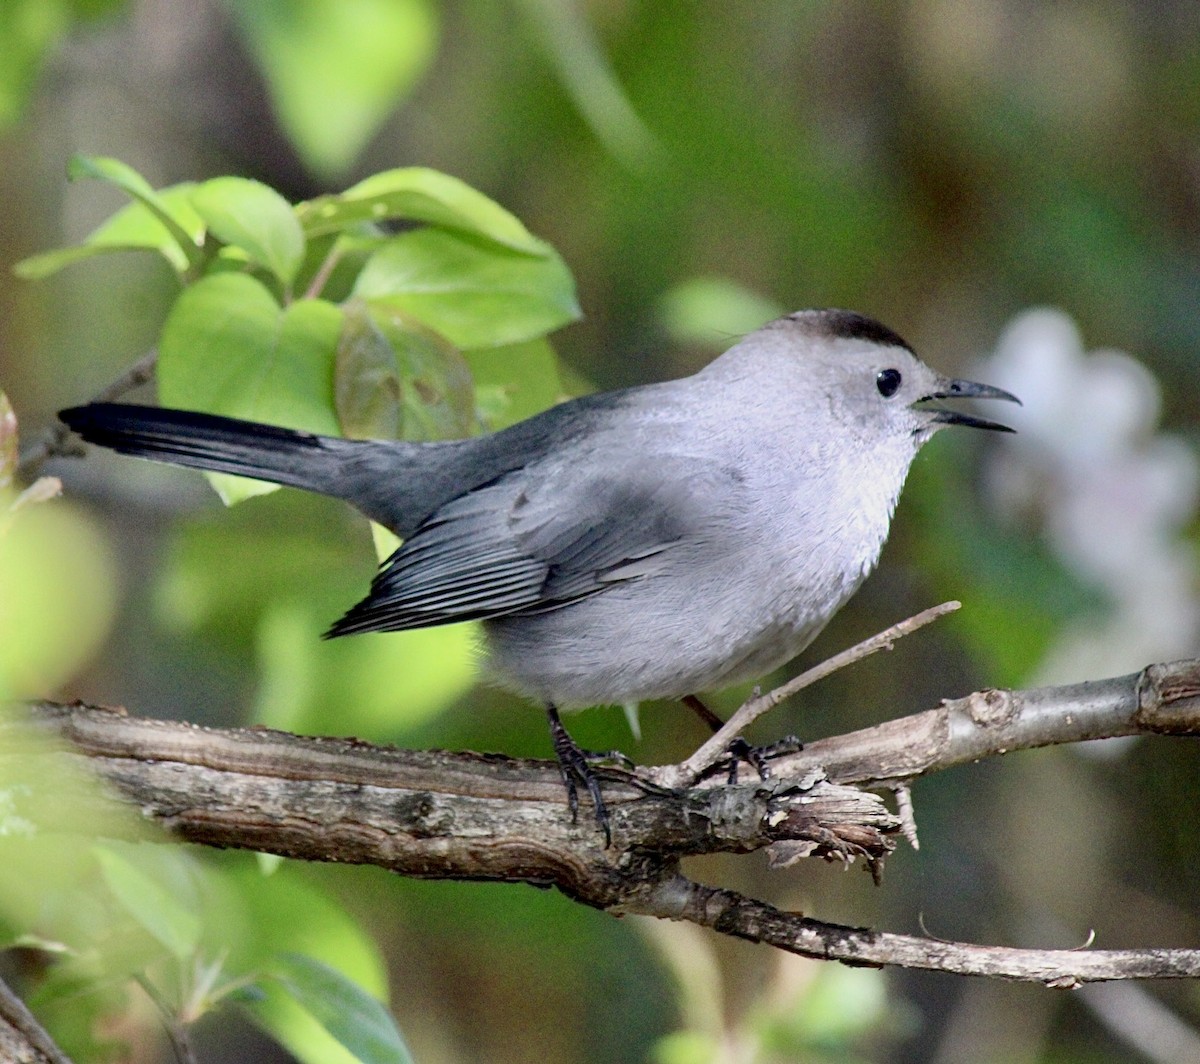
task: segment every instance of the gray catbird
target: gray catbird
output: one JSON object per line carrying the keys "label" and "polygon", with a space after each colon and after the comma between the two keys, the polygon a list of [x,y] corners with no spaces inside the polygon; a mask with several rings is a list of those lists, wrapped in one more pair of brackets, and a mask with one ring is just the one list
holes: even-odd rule
{"label": "gray catbird", "polygon": [[874,320],[844,310],[801,311],[764,325],[691,377],[572,400],[494,434],[449,442],[421,443],[333,438],[199,413],[100,403],[62,411],[62,420],[89,441],[131,455],[267,480],[342,498],[405,540],[378,572],[369,595],[333,626],[327,635],[398,630],[482,618],[489,672],[499,683],[544,703],[573,812],[577,780],[587,787],[606,833],[607,814],[585,754],[566,733],[555,709],[687,696],[765,674],[798,654],[857,589],[878,559],[904,479],[919,448],[944,424],[1005,429],[975,416],[926,404],[931,400],[962,397],[1019,400],[996,387],[940,377],[916,358],[906,341]]}

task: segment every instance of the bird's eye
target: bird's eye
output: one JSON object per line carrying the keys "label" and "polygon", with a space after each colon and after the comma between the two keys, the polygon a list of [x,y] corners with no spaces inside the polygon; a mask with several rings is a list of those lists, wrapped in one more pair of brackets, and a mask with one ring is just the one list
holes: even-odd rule
{"label": "bird's eye", "polygon": [[876,383],[879,393],[885,398],[890,398],[896,393],[902,382],[902,375],[897,369],[889,368],[880,371],[876,377]]}

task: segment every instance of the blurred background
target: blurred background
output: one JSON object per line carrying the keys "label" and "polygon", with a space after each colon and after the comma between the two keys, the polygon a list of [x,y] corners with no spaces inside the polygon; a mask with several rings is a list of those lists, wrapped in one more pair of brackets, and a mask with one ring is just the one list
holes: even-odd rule
{"label": "blurred background", "polygon": [[[808,692],[760,724],[755,737],[826,735],[925,708],[980,687],[1093,679],[1200,652],[1196,540],[1200,270],[1200,8],[1188,2],[957,0],[720,3],[703,0],[1,0],[0,10],[0,379],[30,444],[59,408],[87,400],[153,347],[176,280],[155,256],[105,257],[31,284],[7,268],[33,253],[81,239],[122,203],[110,187],[64,181],[73,152],[119,156],[158,186],[227,173],[259,178],[295,200],[337,190],[381,168],[420,165],[448,171],[493,197],[559,250],[574,273],[585,318],[552,337],[561,363],[529,387],[531,408],[568,394],[685,374],[773,314],[811,306],[851,307],[888,323],[937,369],[999,384],[1023,396],[1013,440],[943,434],[918,458],[879,571],[801,660],[810,663],[941,599],[962,599],[962,611]],[[616,920],[527,887],[397,881],[371,869],[295,868],[295,881],[336,899],[382,950],[394,1013],[419,1062],[782,1061],[1089,1062],[1200,1060],[1200,996],[1194,984],[1094,987],[1072,993],[933,975],[823,967],[689,928]],[[475,684],[467,631],[318,643],[317,635],[365,588],[375,562],[365,524],[332,503],[284,492],[225,511],[198,476],[94,454],[50,468],[66,482],[56,594],[65,605],[59,641],[30,690],[217,725],[251,722],[400,743],[551,756],[540,711]],[[1025,753],[944,773],[914,788],[922,850],[900,847],[878,888],[860,870],[811,865],[770,873],[757,857],[703,861],[692,873],[827,920],[999,945],[1200,946],[1200,775],[1194,743],[1149,739]],[[692,716],[673,705],[647,705],[637,740],[619,709],[589,711],[571,725],[581,745],[622,748],[640,762],[679,760],[703,738]],[[204,1062],[288,1059],[228,1011],[197,1027]],[[130,1007],[121,1030],[139,1061],[170,1059],[151,1010]],[[713,699],[724,714],[745,691]]]}

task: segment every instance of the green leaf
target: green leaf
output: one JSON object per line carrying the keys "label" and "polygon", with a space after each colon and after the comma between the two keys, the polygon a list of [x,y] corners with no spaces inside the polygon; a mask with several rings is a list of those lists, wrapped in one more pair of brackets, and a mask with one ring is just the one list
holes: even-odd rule
{"label": "green leaf", "polygon": [[723,1049],[718,1038],[707,1032],[692,1030],[679,1030],[664,1036],[654,1045],[651,1059],[654,1064],[708,1064],[721,1059]]}
{"label": "green leaf", "polygon": [[50,0],[7,0],[0,7],[0,129],[7,128],[19,120],[46,52],[69,27],[69,14],[64,5]]}
{"label": "green leaf", "polygon": [[[338,614],[321,603],[309,602],[297,594],[268,608],[259,626],[256,640],[261,681],[253,719],[270,727],[303,732],[328,732],[331,728],[378,741],[386,741],[437,716],[468,692],[478,676],[478,626],[470,623],[392,633],[380,640],[318,640],[316,635]],[[397,689],[396,676],[404,675],[403,692]]]}
{"label": "green leaf", "polygon": [[474,385],[468,365],[460,352],[443,337],[413,321],[405,314],[389,306],[375,305],[370,310],[373,322],[394,351],[400,374],[402,402],[402,438],[416,441],[462,438],[477,429]]}
{"label": "green leaf", "polygon": [[343,306],[343,325],[337,348],[334,391],[337,416],[343,434],[350,438],[399,439],[402,431],[401,384],[395,349],[375,323],[362,300],[350,300]]}
{"label": "green leaf", "polygon": [[463,349],[498,346],[537,338],[579,317],[572,277],[560,258],[551,250],[540,256],[517,253],[477,238],[428,227],[396,236],[368,260],[355,285],[354,295],[402,311]]}
{"label": "green leaf", "polygon": [[269,92],[281,123],[308,166],[327,179],[345,171],[393,110],[423,76],[435,55],[437,23],[435,9],[429,0],[257,0],[253,3],[226,0],[228,9],[265,76]]}
{"label": "green leaf", "polygon": [[551,344],[545,338],[508,346],[466,351],[465,355],[476,386],[477,400],[486,429],[493,431],[529,417],[561,401],[565,397],[557,357]]}
{"label": "green leaf", "polygon": [[[159,394],[162,404],[264,422],[324,434],[338,433],[333,401],[334,360],[343,317],[337,306],[320,300],[299,300],[283,311],[262,283],[243,273],[212,274],[184,291],[170,310],[160,339],[158,371]],[[212,473],[209,478],[227,503],[273,490],[275,485]]]}
{"label": "green leaf", "polygon": [[885,1021],[887,1009],[886,977],[882,971],[823,964],[814,978],[790,999],[783,997],[774,1011],[761,1013],[755,1026],[764,1043],[773,1047],[782,1059],[803,1057],[805,1049],[841,1047],[850,1048]]}
{"label": "green leaf", "polygon": [[386,561],[402,544],[402,540],[397,535],[381,525],[371,521],[370,527],[373,545],[375,549],[376,556],[380,563]]}
{"label": "green leaf", "polygon": [[442,337],[409,321],[404,314],[383,306],[370,307],[360,299],[350,299],[343,308],[343,325],[338,344],[335,377],[335,403],[342,431],[347,437],[422,440],[460,438],[469,434],[477,427],[474,389],[470,369],[460,352]]}
{"label": "green leaf", "polygon": [[24,280],[41,280],[76,262],[102,254],[118,251],[144,250],[142,246],[128,245],[106,245],[84,244],[49,251],[30,256],[17,262],[13,267],[14,274]]}
{"label": "green leaf", "polygon": [[202,252],[198,245],[192,240],[183,224],[176,218],[169,205],[136,170],[119,160],[106,157],[75,155],[68,164],[68,179],[93,178],[107,182],[120,189],[151,212],[162,224],[176,243],[191,267],[198,270],[202,260]]}
{"label": "green leaf", "polygon": [[274,190],[259,182],[239,177],[218,177],[205,182],[194,189],[191,203],[213,234],[226,244],[242,249],[251,261],[268,269],[286,286],[290,286],[304,257],[305,238],[292,206]]}
{"label": "green leaf", "polygon": [[0,130],[5,130],[23,118],[31,95],[35,90],[43,62],[54,46],[78,24],[102,15],[122,4],[126,0],[4,0],[0,5]]}
{"label": "green leaf", "polygon": [[[241,885],[238,893],[251,919],[246,934],[231,952],[230,966],[248,972],[273,972],[281,955],[299,952],[332,968],[364,993],[382,999],[387,995],[386,970],[377,946],[341,904],[310,882],[303,869],[290,861],[267,878],[249,863],[239,865],[234,879]],[[238,999],[247,1014],[305,1064],[344,1064],[354,1058],[275,978],[261,978],[254,993]]]}
{"label": "green leaf", "polygon": [[296,205],[296,211],[309,237],[345,229],[360,223],[399,220],[417,221],[474,234],[516,250],[543,256],[549,245],[533,236],[517,218],[485,195],[459,179],[428,168],[413,167],[393,169],[370,176],[340,194],[325,196]]}
{"label": "green leaf", "polygon": [[[42,279],[75,262],[101,254],[115,252],[153,250],[161,254],[178,274],[186,274],[190,264],[188,257],[160,219],[139,201],[125,206],[89,235],[81,245],[48,251],[25,259],[14,266],[14,273],[21,278],[31,280]],[[159,191],[157,196],[188,233],[190,242],[198,246],[204,232],[204,222],[191,206],[192,183],[183,183]]]}
{"label": "green leaf", "polygon": [[17,420],[5,392],[0,391],[0,491],[11,485],[18,461],[18,431]]}
{"label": "green leaf", "polygon": [[366,1064],[412,1064],[412,1058],[392,1017],[380,1002],[360,986],[335,969],[310,957],[294,953],[282,955],[274,966],[274,976],[294,1000],[360,1061]]}
{"label": "green leaf", "polygon": [[130,915],[173,955],[181,960],[190,959],[198,946],[202,929],[194,887],[187,879],[186,869],[178,861],[166,863],[182,855],[160,846],[148,844],[136,845],[110,842],[93,847],[105,884]]}

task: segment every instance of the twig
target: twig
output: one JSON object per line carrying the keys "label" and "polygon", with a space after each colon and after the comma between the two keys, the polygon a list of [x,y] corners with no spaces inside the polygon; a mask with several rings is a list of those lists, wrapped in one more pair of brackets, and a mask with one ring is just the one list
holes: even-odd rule
{"label": "twig", "polygon": [[18,998],[4,981],[0,979],[0,1060],[28,1062],[32,1064],[71,1064],[70,1060],[58,1047],[22,1001]]}
{"label": "twig", "polygon": [[170,1042],[178,1064],[197,1064],[186,1025],[180,1019],[176,1012],[161,996],[147,977],[140,973],[134,975],[134,979],[152,1003],[159,1014],[165,1032]]}
{"label": "twig", "polygon": [[905,782],[896,783],[892,788],[896,798],[897,810],[900,820],[902,834],[914,850],[920,850],[911,787]]}
{"label": "twig", "polygon": [[767,694],[755,696],[742,705],[721,728],[717,731],[688,758],[678,765],[659,767],[654,778],[664,786],[677,786],[692,783],[726,754],[731,741],[762,715],[796,693],[841,669],[879,651],[892,649],[895,641],[960,608],[960,602],[949,601],[923,611],[825,660]]}
{"label": "twig", "polygon": [[337,265],[343,257],[343,251],[336,241],[315,273],[304,295],[304,299],[314,299],[319,298]]}
{"label": "twig", "polygon": [[1056,988],[1075,988],[1085,983],[1121,979],[1200,977],[1200,950],[1176,949],[1116,950],[1042,950],[978,945],[915,937],[834,925],[779,910],[770,905],[728,890],[708,887],[679,876],[656,884],[654,889],[633,899],[622,911],[694,922],[740,939],[768,944],[804,956],[866,966],[898,965],[902,967],[1041,983]]}
{"label": "twig", "polygon": [[858,731],[807,743],[803,750],[767,759],[772,774],[790,778],[820,768],[834,782],[883,787],[984,758],[1043,746],[1138,734],[1200,736],[1200,659],[1150,665],[1141,672],[1103,680],[1018,691],[990,689],[942,702],[942,706]]}
{"label": "twig", "polygon": [[[43,433],[41,438],[23,452],[17,466],[17,476],[24,482],[30,482],[49,458],[61,456],[80,456],[83,452],[81,446],[74,440],[70,429],[59,421]],[[111,402],[147,382],[153,377],[157,359],[157,350],[152,349],[129,367],[117,378],[93,397],[91,402]]]}

